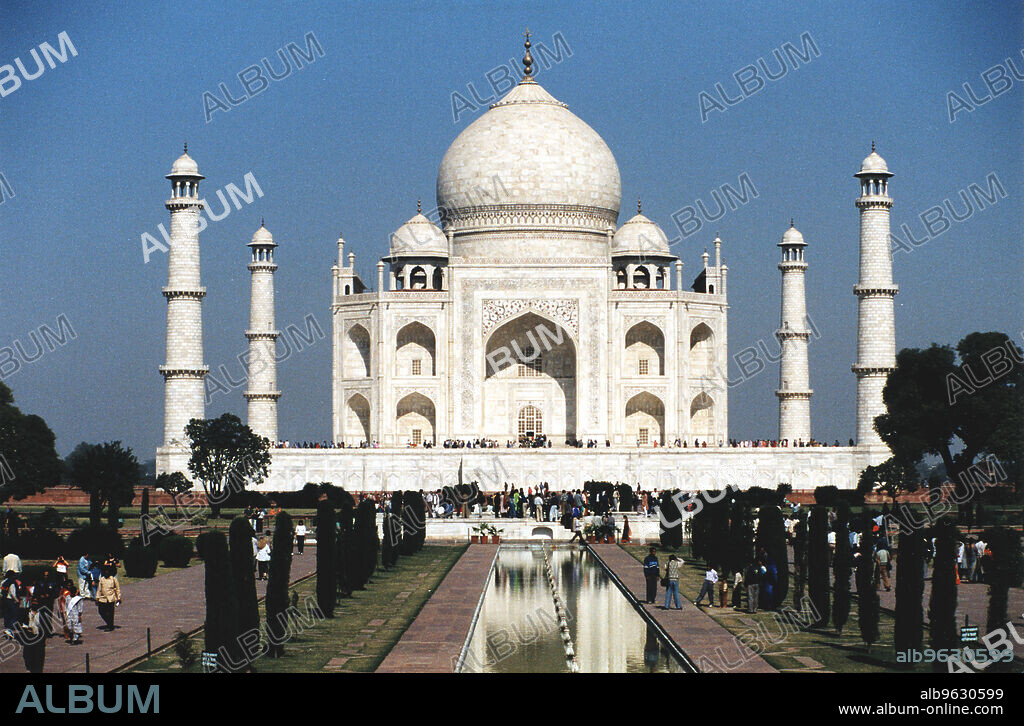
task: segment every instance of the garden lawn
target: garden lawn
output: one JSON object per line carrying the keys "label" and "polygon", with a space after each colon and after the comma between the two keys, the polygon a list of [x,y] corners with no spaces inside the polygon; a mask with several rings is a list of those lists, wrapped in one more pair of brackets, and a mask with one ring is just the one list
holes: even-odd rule
{"label": "garden lawn", "polygon": [[[277,660],[264,656],[255,663],[256,672],[373,672],[419,613],[424,605],[465,550],[466,546],[427,546],[415,555],[400,557],[396,566],[388,572],[378,568],[366,590],[354,592],[351,598],[339,599],[333,618],[317,622],[294,637],[285,646],[285,655]],[[132,672],[183,672],[173,648],[169,648],[134,666]],[[291,590],[298,595],[299,608],[305,620],[306,598],[315,598],[316,580],[315,576],[292,586]],[[196,654],[202,650],[203,635],[201,631],[193,637]],[[201,672],[198,662],[184,672]],[[265,610],[261,602],[261,622],[265,622]]]}

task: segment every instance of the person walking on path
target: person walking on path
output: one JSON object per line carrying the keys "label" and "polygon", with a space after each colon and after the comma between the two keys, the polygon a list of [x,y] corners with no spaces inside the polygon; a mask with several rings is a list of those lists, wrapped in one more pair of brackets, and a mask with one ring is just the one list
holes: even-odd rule
{"label": "person walking on path", "polygon": [[105,629],[111,633],[115,628],[114,623],[115,609],[120,604],[121,598],[119,583],[116,576],[116,570],[105,569],[98,583],[96,600],[99,613],[105,624]]}
{"label": "person walking on path", "polygon": [[300,519],[295,528],[295,536],[297,551],[299,555],[303,554],[304,550],[305,541],[308,531],[304,523],[304,520]]}
{"label": "person walking on path", "polygon": [[663,584],[666,588],[664,609],[669,609],[670,600],[674,600],[677,609],[682,610],[679,591],[679,574],[683,561],[672,553],[667,564]]}
{"label": "person walking on path", "polygon": [[0,586],[0,598],[2,598],[2,612],[5,630],[13,633],[19,623],[19,600],[21,593],[21,584],[13,570],[8,570]]}
{"label": "person walking on path", "polygon": [[267,580],[267,575],[271,557],[271,547],[269,542],[266,537],[261,537],[257,544],[256,560],[258,572],[258,579],[263,580]]}
{"label": "person walking on path", "polygon": [[624,514],[623,517],[623,527],[621,540],[623,543],[627,543],[631,542],[631,531],[629,522],[628,515]]}
{"label": "person walking on path", "polygon": [[47,635],[43,619],[49,617],[49,613],[44,613],[38,601],[33,599],[30,608],[28,623],[21,628],[21,640],[23,651],[23,657],[27,671],[31,673],[42,673],[45,660],[45,648]]}
{"label": "person walking on path", "polygon": [[717,571],[708,562],[706,570],[705,576],[695,603],[699,608],[705,593],[708,598],[708,603],[710,607],[714,607],[715,593],[715,586],[719,579]]}
{"label": "person walking on path", "polygon": [[91,563],[89,559],[89,553],[86,552],[81,555],[77,565],[78,583],[77,591],[82,597],[86,597],[88,593],[91,579]]}
{"label": "person walking on path", "polygon": [[891,590],[889,578],[889,551],[885,547],[881,547],[876,551],[875,556],[876,569],[875,588],[877,590],[879,582],[884,585],[886,592]]}
{"label": "person walking on path", "polygon": [[733,591],[731,604],[733,608],[738,610],[742,608],[743,582],[743,575],[739,570],[734,574]]}
{"label": "person walking on path", "polygon": [[68,645],[80,645],[82,642],[82,634],[83,630],[82,619],[84,612],[84,597],[78,591],[72,584],[68,597],[65,613],[66,613],[67,629],[69,636]]}
{"label": "person walking on path", "polygon": [[62,556],[58,556],[53,566],[55,571],[57,574],[58,584],[63,584],[63,581],[67,579],[68,569],[68,563]]}
{"label": "person walking on path", "polygon": [[45,570],[42,579],[37,585],[33,595],[35,600],[39,601],[40,623],[45,637],[50,637],[53,632],[53,614],[55,610],[55,603],[60,591],[60,584],[56,578],[52,577],[50,571]]}
{"label": "person walking on path", "polygon": [[572,524],[573,532],[573,536],[570,540],[570,544],[578,539],[582,545],[585,541],[582,532],[582,523],[579,517],[573,517]]}
{"label": "person walking on path", "polygon": [[756,613],[758,608],[760,592],[760,587],[763,577],[764,569],[760,563],[755,558],[747,568],[745,587],[748,605],[747,612],[751,614]]}
{"label": "person walking on path", "polygon": [[646,585],[646,595],[645,602],[651,604],[656,603],[660,566],[655,547],[651,547],[648,554],[643,561],[643,568]]}

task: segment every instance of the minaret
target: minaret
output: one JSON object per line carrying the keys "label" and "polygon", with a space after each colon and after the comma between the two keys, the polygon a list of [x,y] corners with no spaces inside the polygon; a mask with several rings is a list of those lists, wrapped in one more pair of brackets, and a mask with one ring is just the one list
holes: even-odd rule
{"label": "minaret", "polygon": [[247,267],[251,273],[250,327],[245,334],[249,342],[248,375],[248,387],[244,395],[248,403],[247,423],[254,433],[267,438],[274,444],[278,439],[277,412],[277,401],[282,394],[277,390],[275,348],[279,332],[275,327],[274,284],[274,273],[277,268],[274,258],[274,250],[277,246],[271,234],[261,222],[261,227],[256,231],[248,245],[251,251],[251,260]]}
{"label": "minaret", "polygon": [[855,201],[860,213],[860,242],[859,283],[853,288],[858,300],[858,342],[857,362],[851,367],[857,378],[856,441],[858,445],[884,446],[874,427],[874,418],[885,412],[882,393],[888,375],[895,367],[894,297],[899,287],[893,284],[890,233],[890,212],[893,202],[886,188],[891,175],[883,158],[876,153],[872,141],[872,152],[863,161],[861,170],[855,175],[861,182],[861,196]]}
{"label": "minaret", "polygon": [[172,196],[165,204],[171,215],[168,262],[168,284],[162,291],[167,300],[166,363],[159,368],[165,379],[164,447],[180,447],[188,445],[183,431],[192,418],[205,418],[204,377],[209,369],[204,363],[201,307],[206,291],[200,284],[199,221],[204,204],[199,195],[199,183],[204,177],[199,173],[197,163],[188,155],[186,143],[185,153],[174,162],[171,172],[165,177],[172,182]]}
{"label": "minaret", "polygon": [[779,400],[779,439],[788,441],[790,447],[797,441],[807,443],[810,439],[810,399],[813,392],[809,386],[808,361],[808,343],[810,336],[807,323],[805,291],[805,275],[807,264],[804,259],[804,248],[806,244],[802,235],[793,225],[791,219],[791,226],[784,234],[778,246],[782,248],[782,261],[777,265],[782,275],[780,326],[776,333],[781,349],[779,389],[775,392]]}

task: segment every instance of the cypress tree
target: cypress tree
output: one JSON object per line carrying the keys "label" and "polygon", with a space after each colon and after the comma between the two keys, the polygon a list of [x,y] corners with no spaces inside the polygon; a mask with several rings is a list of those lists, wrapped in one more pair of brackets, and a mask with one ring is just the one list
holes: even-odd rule
{"label": "cypress tree", "polygon": [[398,555],[398,549],[402,542],[401,535],[401,528],[398,522],[398,518],[390,511],[385,513],[383,523],[383,536],[381,546],[381,558],[382,566],[386,569],[390,569],[393,565],[397,563]]}
{"label": "cypress tree", "polygon": [[426,514],[426,505],[422,491],[417,491],[413,493],[413,507],[417,523],[418,523],[414,545],[414,552],[420,552],[425,544],[427,515]]}
{"label": "cypress tree", "polygon": [[352,588],[350,571],[352,556],[352,539],[353,504],[350,497],[350,501],[342,503],[338,517],[338,525],[336,541],[336,586],[337,590],[343,598],[351,597]]}
{"label": "cypress tree", "polygon": [[254,572],[255,567],[252,540],[254,532],[248,520],[243,517],[236,517],[231,523],[229,530],[229,541],[233,580],[233,584],[238,610],[236,638],[248,632],[259,632],[259,614]]}
{"label": "cypress tree", "polygon": [[989,587],[989,599],[986,629],[988,633],[1003,628],[1010,619],[1008,613],[1008,596],[1010,587],[1019,584],[1021,555],[1019,535],[1015,531],[999,526],[985,532],[988,547],[991,551],[991,557],[985,573],[985,580]]}
{"label": "cypress tree", "polygon": [[[682,538],[682,514],[673,497],[673,493],[666,491],[661,494],[659,505],[660,518],[660,541],[663,548],[676,550],[681,546]],[[691,544],[694,537],[693,531],[691,529]]]}
{"label": "cypress tree", "polygon": [[828,530],[827,509],[822,505],[815,504],[812,509],[809,522],[808,563],[808,593],[818,619],[815,625],[819,627],[827,625],[830,617],[827,528]]}
{"label": "cypress tree", "polygon": [[[271,657],[280,657],[284,652],[284,642],[287,636],[288,620],[287,610],[294,529],[291,516],[286,512],[281,511],[276,517],[273,537],[266,595],[266,608],[268,651]],[[320,548],[318,540],[318,555]]]}
{"label": "cypress tree", "polygon": [[373,501],[367,498],[362,500],[357,508],[355,517],[354,534],[356,540],[359,544],[359,582],[364,587],[369,581],[377,566],[380,544],[376,520],[376,511]]}
{"label": "cypress tree", "polygon": [[774,563],[777,570],[777,580],[774,590],[773,599],[769,606],[772,610],[782,604],[788,594],[789,582],[788,574],[789,570],[788,550],[785,526],[780,508],[773,504],[766,504],[759,508],[757,536],[756,544],[759,552],[762,547]]}
{"label": "cypress tree", "polygon": [[862,524],[859,560],[856,573],[858,604],[858,622],[861,636],[868,648],[879,639],[878,627],[880,605],[874,577],[874,536],[872,527],[873,523],[868,513],[864,512],[862,516]]}
{"label": "cypress tree", "polygon": [[800,509],[794,529],[794,560],[795,584],[793,592],[794,596],[794,607],[801,612],[803,608],[803,600],[806,592],[807,574],[808,514],[806,509]]}
{"label": "cypress tree", "polygon": [[832,618],[837,634],[841,635],[849,616],[850,606],[851,550],[849,532],[849,520],[850,514],[849,505],[842,499],[839,503],[835,525],[836,547],[833,563],[833,588],[834,592]]}
{"label": "cypress tree", "polygon": [[754,531],[751,512],[741,497],[737,497],[732,503],[730,512],[729,533],[729,551],[730,555],[728,565],[729,571],[742,573],[754,558]]}
{"label": "cypress tree", "polygon": [[[931,595],[928,614],[932,649],[937,651],[960,647],[956,616],[958,593],[956,565],[957,555],[958,530],[953,519],[946,516],[935,525],[934,533],[936,538]],[[945,664],[935,663],[935,670],[943,672],[947,670]]]}
{"label": "cypress tree", "polygon": [[238,646],[236,638],[238,630],[238,609],[233,582],[233,577],[227,539],[222,532],[212,531],[207,533],[203,548],[203,557],[205,565],[205,585],[206,617],[204,627],[204,651],[218,654],[218,670],[227,671],[229,663],[239,663],[237,656]]}
{"label": "cypress tree", "polygon": [[895,594],[895,612],[894,645],[897,652],[921,649],[923,633],[924,544],[921,529],[911,526],[908,505],[900,503],[896,508],[896,517],[899,522],[899,540]]}
{"label": "cypress tree", "polygon": [[317,580],[316,590],[318,607],[325,617],[332,618],[336,601],[336,570],[334,561],[336,526],[333,507],[329,501],[324,500],[319,502],[317,509],[317,527],[316,532],[317,546],[316,550]]}

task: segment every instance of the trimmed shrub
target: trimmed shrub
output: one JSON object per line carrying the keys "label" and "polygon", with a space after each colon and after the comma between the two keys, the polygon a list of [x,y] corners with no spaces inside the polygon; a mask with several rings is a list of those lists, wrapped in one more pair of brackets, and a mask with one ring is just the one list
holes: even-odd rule
{"label": "trimmed shrub", "polygon": [[254,573],[255,564],[253,550],[252,539],[255,533],[248,520],[243,517],[236,517],[232,522],[229,529],[229,549],[232,568],[234,592],[238,606],[238,637],[259,628],[259,613]]}
{"label": "trimmed shrub", "polygon": [[[957,545],[959,534],[954,521],[951,517],[945,517],[936,524],[934,531],[936,541],[932,579],[932,587],[928,615],[932,649],[937,650],[954,649],[960,647],[958,626],[956,616],[958,601],[958,591],[956,565]],[[945,672],[948,667],[944,664],[935,662],[935,671]]]}
{"label": "trimmed shrub", "polygon": [[57,533],[49,529],[41,528],[32,528],[21,533],[7,543],[8,551],[17,552],[23,559],[54,559],[64,551],[65,547],[64,539]]}
{"label": "trimmed shrub", "polygon": [[758,515],[758,525],[756,542],[758,549],[764,548],[770,559],[774,562],[777,572],[777,580],[772,595],[772,600],[768,605],[770,609],[774,609],[784,602],[789,590],[789,560],[785,526],[780,508],[775,505],[765,505],[760,508]]}
{"label": "trimmed shrub", "polygon": [[294,529],[290,515],[286,512],[281,512],[276,516],[268,578],[266,601],[267,638],[269,645],[269,655],[275,658],[283,655],[288,629],[288,592],[292,559],[292,545]]}
{"label": "trimmed shrub", "polygon": [[904,504],[898,504],[896,508],[896,517],[900,524],[899,546],[895,590],[895,608],[894,645],[897,652],[921,649],[923,633],[924,543],[923,534],[920,529],[908,524],[911,520],[908,507]]}
{"label": "trimmed shrub", "polygon": [[335,547],[335,559],[336,591],[344,598],[351,597],[352,586],[349,571],[352,559],[353,537],[353,507],[349,504],[341,507],[337,517],[338,526]]}
{"label": "trimmed shrub", "polygon": [[1009,620],[1008,601],[1009,588],[1020,583],[1021,556],[1020,537],[1016,531],[1001,527],[996,527],[985,532],[985,537],[992,554],[985,572],[985,581],[990,587],[986,630],[991,632],[1005,627]]}
{"label": "trimmed shrub", "polygon": [[325,617],[329,618],[333,617],[337,594],[336,569],[334,561],[336,533],[337,526],[333,506],[327,500],[319,502],[317,510],[316,537],[317,541],[316,552],[316,570],[317,576],[316,591],[318,607]]}
{"label": "trimmed shrub", "polygon": [[817,486],[814,491],[814,498],[816,503],[828,507],[835,507],[839,499],[839,488],[833,485]]}
{"label": "trimmed shrub", "polygon": [[861,528],[860,555],[856,572],[856,580],[858,600],[858,623],[862,639],[868,648],[879,639],[879,622],[880,602],[874,578],[874,545],[873,522],[868,513],[863,513],[861,519]]}
{"label": "trimmed shrub", "polygon": [[356,508],[353,536],[355,541],[354,582],[356,589],[364,589],[376,569],[379,555],[380,542],[376,522],[376,511],[373,501],[369,499],[363,499]]}
{"label": "trimmed shrub", "polygon": [[192,541],[185,537],[171,534],[163,538],[159,545],[159,557],[163,561],[165,566],[182,568],[188,566],[194,550]]}
{"label": "trimmed shrub", "polygon": [[143,578],[151,578],[155,575],[158,564],[158,557],[155,547],[144,545],[141,537],[135,537],[124,551],[123,560],[126,575],[130,577]]}
{"label": "trimmed shrub", "polygon": [[239,660],[236,655],[238,649],[237,638],[238,609],[233,586],[233,577],[227,540],[223,533],[216,531],[209,533],[204,542],[203,549],[205,564],[205,592],[206,614],[204,637],[204,651],[218,653],[218,671],[228,671],[227,662],[235,663]]}
{"label": "trimmed shrub", "polygon": [[818,616],[816,627],[827,625],[830,617],[830,588],[828,568],[827,511],[824,506],[818,504],[813,506],[809,521],[808,564],[808,594]]}
{"label": "trimmed shrub", "polygon": [[[673,497],[673,493],[665,491],[661,494],[659,505],[660,517],[660,541],[662,548],[678,549],[682,543],[682,514]],[[695,543],[697,538],[697,534],[691,534]]]}
{"label": "trimmed shrub", "polygon": [[65,556],[77,559],[87,552],[95,557],[104,556],[109,553],[119,557],[123,552],[124,546],[121,536],[116,530],[106,525],[88,525],[78,528],[71,532],[66,541]]}
{"label": "trimmed shrub", "polygon": [[851,561],[852,557],[848,524],[850,515],[849,509],[844,501],[840,501],[835,523],[836,545],[833,562],[833,587],[834,595],[833,600],[832,621],[837,633],[841,635],[848,618],[850,610],[850,595]]}

